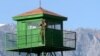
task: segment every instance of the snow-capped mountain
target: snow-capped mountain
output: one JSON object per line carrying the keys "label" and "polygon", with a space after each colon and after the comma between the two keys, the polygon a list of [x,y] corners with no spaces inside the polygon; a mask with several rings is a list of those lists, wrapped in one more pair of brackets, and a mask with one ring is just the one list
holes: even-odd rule
{"label": "snow-capped mountain", "polygon": [[0,31],[7,33],[8,32],[15,32],[16,30],[16,25],[14,24],[0,24]]}
{"label": "snow-capped mountain", "polygon": [[6,25],[4,24],[0,24],[0,27]]}

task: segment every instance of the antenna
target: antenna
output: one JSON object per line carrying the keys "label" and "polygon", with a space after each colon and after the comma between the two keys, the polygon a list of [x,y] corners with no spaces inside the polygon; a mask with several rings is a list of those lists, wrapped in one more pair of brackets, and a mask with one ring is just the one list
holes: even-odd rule
{"label": "antenna", "polygon": [[41,0],[39,0],[39,6],[41,9]]}

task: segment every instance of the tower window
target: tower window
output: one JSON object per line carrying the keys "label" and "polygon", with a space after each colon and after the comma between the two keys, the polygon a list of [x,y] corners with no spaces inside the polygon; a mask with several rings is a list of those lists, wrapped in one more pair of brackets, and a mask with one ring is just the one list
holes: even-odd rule
{"label": "tower window", "polygon": [[48,24],[48,28],[52,29],[61,30],[61,24],[59,23],[49,22]]}
{"label": "tower window", "polygon": [[32,21],[28,22],[28,29],[35,29],[41,27],[39,26],[40,22],[41,21],[36,22],[38,21]]}
{"label": "tower window", "polygon": [[61,30],[61,24],[55,24],[55,29],[60,30]]}

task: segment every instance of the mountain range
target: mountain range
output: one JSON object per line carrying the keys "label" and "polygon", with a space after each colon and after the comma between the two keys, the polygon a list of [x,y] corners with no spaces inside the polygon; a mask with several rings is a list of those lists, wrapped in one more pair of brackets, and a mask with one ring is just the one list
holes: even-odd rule
{"label": "mountain range", "polygon": [[100,56],[100,30],[91,29],[79,28],[75,30],[77,34],[76,46],[76,50],[72,51],[68,51],[64,52],[65,56]]}

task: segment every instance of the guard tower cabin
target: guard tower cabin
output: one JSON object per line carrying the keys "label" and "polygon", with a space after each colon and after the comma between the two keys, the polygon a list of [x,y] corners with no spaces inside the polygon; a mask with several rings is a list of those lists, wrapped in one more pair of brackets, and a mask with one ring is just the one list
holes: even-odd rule
{"label": "guard tower cabin", "polygon": [[[46,10],[42,8],[38,8],[38,9],[33,10],[19,15],[14,17],[13,17],[16,22],[17,20],[17,39],[16,44],[17,42],[17,46],[16,48],[8,49],[11,51],[26,52],[30,52],[30,51],[35,53],[40,52],[44,52],[42,51],[46,52],[57,51],[62,51],[68,49],[70,48],[68,48],[63,46],[63,21],[66,20],[67,20],[67,18],[63,16],[57,14]],[[46,26],[45,24],[44,29],[42,29],[41,24],[41,23],[44,19]]]}

